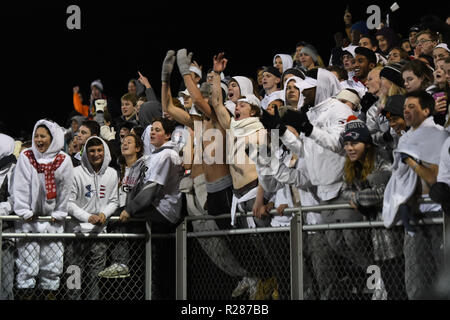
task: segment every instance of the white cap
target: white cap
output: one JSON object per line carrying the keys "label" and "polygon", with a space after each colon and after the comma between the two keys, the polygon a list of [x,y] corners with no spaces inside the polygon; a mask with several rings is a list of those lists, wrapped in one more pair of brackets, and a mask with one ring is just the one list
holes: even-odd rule
{"label": "white cap", "polygon": [[202,77],[202,72],[198,67],[194,66],[190,66],[189,69],[189,71],[193,72],[199,76],[201,79]]}
{"label": "white cap", "polygon": [[344,48],[341,49],[345,52],[346,51],[350,53],[353,57],[354,59],[355,57],[355,49],[358,47],[354,45],[350,45]]}
{"label": "white cap", "polygon": [[255,106],[258,106],[260,109],[261,105],[260,100],[253,94],[247,94],[242,98],[238,99],[238,102],[245,102]]}
{"label": "white cap", "polygon": [[450,52],[450,50],[447,45],[446,43],[439,43],[434,49],[438,48],[442,48],[446,50],[448,52]]}

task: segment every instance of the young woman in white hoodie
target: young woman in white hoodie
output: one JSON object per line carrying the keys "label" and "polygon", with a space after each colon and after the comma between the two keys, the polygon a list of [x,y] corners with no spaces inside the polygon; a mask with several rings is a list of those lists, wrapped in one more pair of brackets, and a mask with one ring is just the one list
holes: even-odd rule
{"label": "young woman in white hoodie", "polygon": [[[116,170],[108,166],[111,161],[109,146],[99,137],[93,136],[87,140],[82,152],[81,165],[74,169],[74,177],[71,187],[69,198],[69,215],[73,218],[67,224],[67,231],[78,233],[106,233],[105,223],[118,207],[118,176]],[[99,239],[73,239],[67,247],[66,253],[67,265],[74,265],[80,267],[80,271],[87,275],[82,277],[83,281],[82,287],[86,289],[86,300],[98,300],[100,291],[98,284],[97,274],[105,267],[106,259],[107,244]],[[71,300],[81,300],[81,289],[72,289],[67,292]]]}
{"label": "young woman in white hoodie", "polygon": [[[54,122],[47,120],[40,120],[34,125],[32,147],[24,150],[19,156],[15,171],[13,187],[14,203],[14,212],[23,219],[16,224],[16,232],[25,233],[62,233],[64,229],[64,221],[68,211],[68,203],[70,186],[72,182],[73,170],[71,159],[67,154],[61,151],[64,146],[64,133],[60,126]],[[36,281],[35,277],[40,278],[40,289],[56,291],[59,287],[60,275],[63,270],[63,254],[64,250],[62,241],[26,239],[20,239],[17,244],[18,256],[16,260],[17,270],[17,289],[31,289],[35,287]],[[36,221],[36,217],[45,216],[51,217],[51,221]],[[47,292],[47,297],[52,299],[51,292]]]}

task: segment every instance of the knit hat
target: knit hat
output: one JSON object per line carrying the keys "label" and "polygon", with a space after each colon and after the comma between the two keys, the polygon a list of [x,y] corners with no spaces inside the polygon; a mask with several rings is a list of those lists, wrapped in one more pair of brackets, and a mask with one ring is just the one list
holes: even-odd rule
{"label": "knit hat", "polygon": [[405,99],[406,99],[404,95],[394,95],[388,97],[384,108],[381,113],[385,116],[389,113],[390,115],[395,116],[399,116],[403,118],[404,117],[403,112]]}
{"label": "knit hat", "polygon": [[94,80],[91,84],[91,89],[94,86],[100,90],[102,93],[103,91],[103,85],[100,79],[96,79],[98,80]]}
{"label": "knit hat", "polygon": [[316,49],[311,45],[306,45],[301,49],[300,53],[304,53],[311,57],[315,63],[318,59],[318,53]]}
{"label": "knit hat", "polygon": [[365,56],[368,59],[369,63],[373,63],[376,64],[377,62],[377,58],[374,51],[369,49],[365,47],[357,47],[355,50],[355,55],[357,54]]}
{"label": "knit hat", "polygon": [[353,115],[348,117],[344,132],[343,137],[344,142],[348,141],[355,142],[361,142],[365,143],[372,144],[372,139],[369,131],[365,123],[357,118]]}
{"label": "knit hat", "polygon": [[300,69],[293,67],[295,68],[290,68],[284,71],[282,75],[282,77],[287,74],[292,74],[302,79],[305,79],[305,75]]}
{"label": "knit hat", "polygon": [[275,76],[276,77],[281,78],[281,75],[278,69],[273,66],[269,66],[264,68],[264,72],[267,72]]}
{"label": "knit hat", "polygon": [[358,94],[356,94],[350,90],[344,89],[343,90],[339,92],[339,93],[336,97],[337,100],[342,99],[350,102],[356,106],[357,106],[360,104],[360,100],[361,100]]}
{"label": "knit hat", "polygon": [[391,81],[400,87],[404,87],[404,81],[402,77],[402,73],[401,70],[403,66],[401,63],[393,63],[386,66],[381,70],[380,74],[380,78],[383,77]]}

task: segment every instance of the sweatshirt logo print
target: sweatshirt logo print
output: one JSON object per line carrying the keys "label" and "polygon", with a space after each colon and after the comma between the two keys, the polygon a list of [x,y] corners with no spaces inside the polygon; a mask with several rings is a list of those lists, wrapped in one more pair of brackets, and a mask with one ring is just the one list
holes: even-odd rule
{"label": "sweatshirt logo print", "polygon": [[[85,194],[86,197],[90,198],[96,194],[97,194],[97,191],[92,189],[92,185],[90,184],[86,186],[85,187],[87,191]],[[105,198],[106,194],[106,186],[104,185],[100,185],[98,194],[100,199],[101,199]]]}

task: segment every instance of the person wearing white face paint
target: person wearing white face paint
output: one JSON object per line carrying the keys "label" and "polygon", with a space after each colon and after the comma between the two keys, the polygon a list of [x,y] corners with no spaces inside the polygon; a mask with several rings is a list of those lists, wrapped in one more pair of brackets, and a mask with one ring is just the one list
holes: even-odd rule
{"label": "person wearing white face paint", "polygon": [[[15,171],[15,181],[13,185],[14,203],[14,212],[23,219],[16,224],[16,232],[25,233],[62,233],[64,229],[64,221],[68,213],[69,192],[72,181],[73,171],[72,163],[69,156],[60,150],[64,147],[64,137],[62,129],[56,123],[46,120],[39,120],[34,127],[32,147],[24,150],[19,157]],[[49,299],[54,298],[53,292],[59,288],[61,274],[63,270],[63,255],[64,249],[62,241],[34,240],[20,239],[17,244],[18,256],[16,263],[18,270],[16,280],[18,289],[33,289],[36,284],[35,276],[40,279],[40,287]],[[36,218],[43,216],[51,217],[51,221],[37,222]],[[28,296],[29,292],[23,293]]]}

